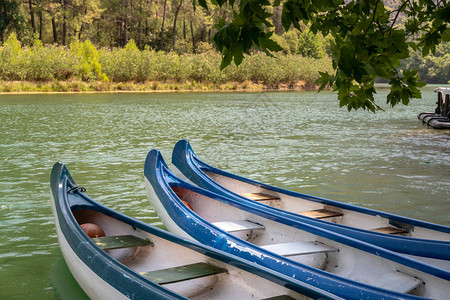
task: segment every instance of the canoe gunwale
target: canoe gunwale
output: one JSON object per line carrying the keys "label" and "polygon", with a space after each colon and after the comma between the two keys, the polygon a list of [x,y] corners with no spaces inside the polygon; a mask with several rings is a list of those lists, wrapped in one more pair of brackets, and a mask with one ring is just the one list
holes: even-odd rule
{"label": "canoe gunwale", "polygon": [[[61,232],[70,247],[80,261],[87,266],[105,282],[116,289],[126,297],[147,297],[151,296],[157,299],[187,299],[141,276],[134,271],[119,262],[113,258],[106,252],[100,249],[82,230],[72,213],[72,210],[87,209],[99,212],[109,216],[114,217],[114,213],[89,198],[86,194],[76,191],[72,195],[68,195],[68,187],[74,187],[76,185],[65,166],[62,164],[56,163],[52,172],[51,187],[53,195],[57,195],[54,203],[57,221]],[[75,201],[70,201],[70,196],[75,196]],[[95,254],[95,259],[92,259],[92,254]],[[70,267],[71,262],[67,262],[68,266]],[[116,217],[121,217],[118,212]]]}
{"label": "canoe gunwale", "polygon": [[[64,239],[69,244],[69,248],[74,251],[81,261],[110,285],[116,288],[127,298],[142,299],[188,299],[141,275],[113,258],[99,247],[81,229],[72,211],[85,209],[97,212],[117,220],[136,229],[146,232],[155,237],[199,253],[205,257],[207,261],[213,260],[255,275],[296,292],[315,297],[320,297],[326,299],[337,299],[334,295],[319,290],[307,284],[300,284],[288,276],[276,273],[269,269],[251,264],[241,258],[230,255],[230,254],[196,242],[181,238],[171,233],[129,217],[106,207],[93,200],[83,192],[78,191],[68,194],[68,189],[76,185],[66,167],[60,163],[56,163],[52,171],[51,180],[52,205],[54,207],[57,229]],[[94,261],[86,259],[90,255],[95,257]]]}
{"label": "canoe gunwale", "polygon": [[299,222],[306,223],[324,228],[330,230],[336,231],[345,235],[401,253],[438,259],[450,260],[450,242],[398,236],[391,235],[379,232],[366,230],[330,222],[324,220],[311,218],[256,202],[248,199],[221,186],[204,172],[209,172],[226,177],[268,190],[277,194],[284,194],[288,196],[295,197],[339,208],[389,219],[389,223],[395,227],[410,230],[414,226],[418,226],[445,233],[450,233],[450,227],[426,222],[349,204],[308,195],[295,192],[268,185],[218,169],[200,160],[195,154],[188,141],[181,140],[175,145],[172,156],[172,162],[173,166],[194,184],[218,194],[235,199],[241,202],[249,203],[253,206],[257,206],[274,211],[283,216]]}
{"label": "canoe gunwale", "polygon": [[[151,150],[147,156],[144,170],[147,190],[151,189],[164,209],[175,224],[187,234],[199,241],[241,256],[250,261],[258,263],[258,259],[262,254],[266,263],[275,258],[278,262],[288,261],[285,265],[297,266],[301,265],[284,257],[264,250],[252,244],[234,237],[226,232],[217,228],[194,213],[180,200],[172,189],[174,187],[181,187],[202,195],[236,207],[244,207],[253,213],[269,216],[273,221],[277,216],[271,215],[259,207],[255,207],[248,204],[239,203],[234,200],[193,185],[176,177],[169,169],[158,150]],[[425,264],[388,250],[325,230],[314,227],[304,223],[302,229],[308,228],[307,232],[320,232],[320,236],[345,244],[393,261],[429,274],[449,280],[449,272]],[[357,284],[359,290],[358,297],[362,297],[360,293],[366,293],[370,294],[376,292],[378,296],[382,295],[388,298],[409,298],[416,299],[416,296],[393,292],[347,279],[331,273],[302,265],[303,271],[308,273],[308,278],[314,282],[325,282],[334,288],[339,289],[346,286],[347,297],[351,297],[350,286]],[[340,282],[338,284],[330,284],[329,280]],[[247,249],[242,252],[236,248]],[[253,249],[259,249],[252,254]],[[327,290],[336,294],[335,291]],[[170,178],[169,182],[164,180]],[[232,245],[240,245],[235,247]]]}
{"label": "canoe gunwale", "polygon": [[[269,185],[250,179],[222,170],[214,167],[202,161],[194,154],[192,149],[189,145],[187,152],[191,152],[193,153],[190,155],[186,153],[186,157],[188,160],[190,167],[194,167],[192,171],[196,171],[197,175],[203,175],[204,171],[206,171],[234,179],[278,193],[285,194],[289,196],[300,198],[318,203],[367,214],[374,216],[378,216],[387,218],[392,221],[398,222],[397,228],[402,224],[419,226],[439,231],[450,234],[450,227],[442,225],[410,218],[368,208],[341,202],[329,199],[314,196],[293,191],[284,189],[274,186]],[[178,159],[172,161],[172,163],[179,169],[180,164]]]}

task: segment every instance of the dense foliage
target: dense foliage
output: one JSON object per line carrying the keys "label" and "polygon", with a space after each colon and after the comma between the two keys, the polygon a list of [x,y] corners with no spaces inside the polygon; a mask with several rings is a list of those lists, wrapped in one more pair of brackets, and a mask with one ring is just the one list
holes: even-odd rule
{"label": "dense foliage", "polygon": [[178,43],[185,44],[180,46],[195,49],[200,41],[208,42],[214,30],[213,22],[219,18],[231,19],[232,15],[231,8],[227,7],[210,10],[195,10],[192,1],[188,0],[44,0],[0,0],[0,43],[5,41],[11,32],[15,32],[21,41],[27,43],[37,37],[45,44],[55,43],[68,46],[73,40],[89,40],[98,47],[112,47],[125,46],[132,38],[141,50],[147,45],[156,50],[163,50],[168,51],[178,47]]}
{"label": "dense foliage", "polygon": [[410,69],[414,69],[418,70],[418,75],[420,79],[428,83],[434,83],[438,84],[445,83],[450,83],[450,43],[444,43],[437,46],[436,49],[435,54],[424,57],[421,55],[420,51],[414,51],[408,59],[406,59],[402,62],[403,68]]}
{"label": "dense foliage", "polygon": [[[273,8],[282,6],[281,23],[286,31],[293,27],[300,30],[306,24],[313,33],[333,37],[331,48],[334,72],[321,73],[321,86],[331,85],[338,93],[338,98],[341,106],[347,106],[348,110],[361,108],[373,111],[380,109],[374,98],[375,91],[374,84],[377,78],[388,79],[392,89],[386,101],[393,106],[399,103],[408,104],[411,98],[421,97],[419,88],[424,84],[418,80],[417,71],[407,69],[399,72],[401,60],[410,57],[410,50],[419,50],[425,56],[434,51],[441,41],[450,42],[450,6],[446,0],[428,1],[430,0],[373,1],[345,0],[288,0],[284,1],[254,0],[215,0],[214,5],[236,5],[236,11],[231,21],[221,20],[218,25],[219,30],[214,37],[214,41],[223,54],[222,68],[234,61],[238,65],[243,61],[243,54],[249,52],[252,48],[257,47],[266,52],[282,50],[271,38],[275,29],[271,22]],[[197,0],[200,5],[207,8],[209,4],[204,0]]]}
{"label": "dense foliage", "polygon": [[319,76],[319,71],[331,71],[331,61],[326,58],[319,59],[307,58],[290,54],[281,54],[271,57],[261,53],[255,53],[239,66],[232,66],[223,71],[220,70],[221,55],[207,44],[202,46],[204,52],[195,54],[191,53],[180,54],[173,52],[169,53],[147,49],[139,50],[132,39],[124,48],[104,48],[98,49],[92,45],[90,41],[81,42],[73,41],[69,47],[52,45],[44,46],[38,42],[31,46],[22,46],[14,35],[11,35],[0,49],[0,80],[57,81],[79,80],[87,82],[97,81],[126,82],[149,82],[153,81],[164,82],[190,82],[220,84],[232,82],[244,83],[248,81],[260,83],[269,88],[277,88],[281,85],[288,87],[300,87],[311,90]]}
{"label": "dense foliage", "polygon": [[[2,78],[49,80],[53,78],[79,78],[83,81],[117,79],[140,81],[155,77],[168,78],[166,70],[176,68],[177,64],[153,69],[148,74],[136,69],[129,69],[125,63],[116,60],[115,55],[122,55],[122,51],[128,51],[124,60],[136,58],[165,64],[156,57],[177,61],[182,58],[184,66],[190,65],[192,69],[206,69],[200,57],[209,50],[212,54],[209,63],[219,64],[225,73],[216,73],[217,68],[206,77],[215,82],[228,78],[248,76],[242,67],[228,66],[232,62],[249,66],[253,59],[250,54],[258,53],[255,60],[262,60],[261,51],[269,54],[279,51],[277,62],[270,66],[274,70],[266,75],[265,82],[280,82],[281,77],[289,77],[303,67],[305,57],[320,59],[330,57],[332,61],[332,68],[322,72],[318,81],[324,87],[329,86],[338,91],[340,105],[353,109],[363,108],[375,111],[380,107],[374,102],[374,80],[389,82],[392,88],[387,101],[392,105],[399,103],[407,104],[412,97],[420,97],[420,79],[429,82],[440,83],[449,81],[448,53],[450,8],[447,0],[399,0],[393,1],[327,0],[143,0],[0,0],[0,43],[5,43],[11,33],[15,33],[24,47],[19,69],[8,68],[20,59],[15,58],[5,64]],[[61,54],[59,44],[71,50],[69,55]],[[218,57],[211,47],[219,48],[223,57],[217,62]],[[279,61],[288,60],[284,62],[287,74],[278,74],[283,68]],[[120,50],[133,40],[134,49]],[[175,77],[192,78],[197,75],[180,75],[174,72]],[[31,67],[35,62],[37,65],[32,74]],[[238,70],[244,74],[231,76]],[[263,62],[274,62],[270,57]],[[187,70],[179,74],[191,73]]]}

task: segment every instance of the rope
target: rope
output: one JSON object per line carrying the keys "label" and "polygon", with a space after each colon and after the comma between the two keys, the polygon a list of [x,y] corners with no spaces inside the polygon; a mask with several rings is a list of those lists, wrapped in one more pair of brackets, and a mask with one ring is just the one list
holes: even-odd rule
{"label": "rope", "polygon": [[75,193],[76,191],[85,192],[86,192],[86,189],[83,187],[75,185],[76,186],[74,186],[67,191],[69,193]]}

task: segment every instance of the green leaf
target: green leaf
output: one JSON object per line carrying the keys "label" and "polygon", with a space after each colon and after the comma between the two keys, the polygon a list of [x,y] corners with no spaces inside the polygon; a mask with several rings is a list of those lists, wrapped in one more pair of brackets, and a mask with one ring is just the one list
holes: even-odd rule
{"label": "green leaf", "polygon": [[367,74],[367,72],[364,67],[364,64],[360,60],[356,59],[354,52],[356,52],[354,48],[343,47],[341,50],[339,59],[338,66],[345,74],[347,77],[355,79],[357,82],[361,82],[363,76]]}
{"label": "green leaf", "polygon": [[282,24],[287,32],[292,24],[296,29],[301,30],[300,25],[300,21],[307,20],[308,16],[305,6],[298,2],[293,0],[289,0],[284,3],[282,13],[282,19],[281,17]]}
{"label": "green leaf", "polygon": [[[418,80],[418,74],[410,70],[400,73],[401,61],[411,55],[411,50],[421,49],[424,55],[435,52],[442,40],[450,42],[450,30],[448,26],[450,15],[450,6],[446,5],[447,1],[418,0],[405,5],[405,1],[392,2],[364,0],[343,1],[339,0],[284,0],[275,0],[271,3],[267,0],[242,0],[236,4],[240,8],[235,11],[232,23],[227,25],[222,20],[214,39],[223,56],[221,65],[222,69],[231,63],[240,64],[244,58],[244,53],[249,53],[252,48],[258,48],[270,55],[271,51],[283,50],[280,45],[269,37],[272,30],[271,15],[266,7],[283,5],[281,19],[282,26],[287,30],[293,27],[301,31],[306,28],[312,34],[331,35],[334,41],[330,43],[334,74],[322,73],[317,81],[321,91],[328,85],[338,93],[339,104],[351,110],[360,108],[375,111],[382,109],[375,102],[374,80],[378,77],[390,80],[391,90],[386,100],[393,106],[399,103],[408,104],[411,98],[420,97],[420,88],[424,84]],[[220,5],[228,1],[222,0],[212,0]],[[400,8],[400,13],[397,20],[397,12]],[[234,0],[227,3],[234,4]],[[283,41],[277,37],[276,41]],[[393,23],[395,17],[397,22]],[[203,0],[203,4],[208,2]],[[427,60],[427,64],[432,62]]]}
{"label": "green leaf", "polygon": [[314,0],[314,6],[320,11],[328,11],[332,10],[336,8],[336,5],[333,0]]}
{"label": "green leaf", "polygon": [[265,52],[267,50],[272,51],[281,51],[284,49],[269,37],[273,34],[269,34],[259,38],[259,43],[261,47]]}
{"label": "green leaf", "polygon": [[318,92],[324,89],[328,84],[332,85],[332,79],[331,75],[327,72],[320,72],[319,70],[319,74],[320,76],[315,83],[320,85]]}
{"label": "green leaf", "polygon": [[238,45],[232,49],[232,57],[234,57],[234,62],[236,65],[237,66],[241,64],[244,58],[243,51],[243,47],[240,45]]}
{"label": "green leaf", "polygon": [[225,69],[231,62],[233,57],[231,51],[225,49],[223,57],[221,62],[220,69],[221,70]]}
{"label": "green leaf", "polygon": [[[199,5],[206,9],[208,9],[208,7],[206,1],[207,0],[198,0]],[[193,1],[194,3],[194,10],[195,8],[195,3],[196,1],[195,0]]]}
{"label": "green leaf", "polygon": [[442,40],[445,42],[450,42],[450,28],[446,28],[442,34]]}

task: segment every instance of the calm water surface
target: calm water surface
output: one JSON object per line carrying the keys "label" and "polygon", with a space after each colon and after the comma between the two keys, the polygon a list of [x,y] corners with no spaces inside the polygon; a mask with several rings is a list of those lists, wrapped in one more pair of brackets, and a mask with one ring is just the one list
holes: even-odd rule
{"label": "calm water surface", "polygon": [[[57,161],[65,162],[77,183],[87,188],[89,195],[103,204],[152,224],[163,225],[147,202],[143,182],[143,165],[146,154],[153,148],[160,149],[169,163],[173,145],[180,139],[188,139],[201,159],[217,167],[257,180],[289,189],[442,224],[449,225],[450,197],[450,131],[433,130],[423,126],[416,116],[418,112],[434,110],[437,95],[430,89],[424,91],[423,100],[415,100],[407,107],[398,107],[374,114],[362,111],[350,113],[338,107],[335,94],[307,92],[294,93],[112,94],[75,95],[0,95],[0,299],[30,299],[81,298],[79,289],[70,277],[59,250],[49,199],[49,178],[52,165]],[[378,97],[384,103],[387,93],[380,91]]]}

